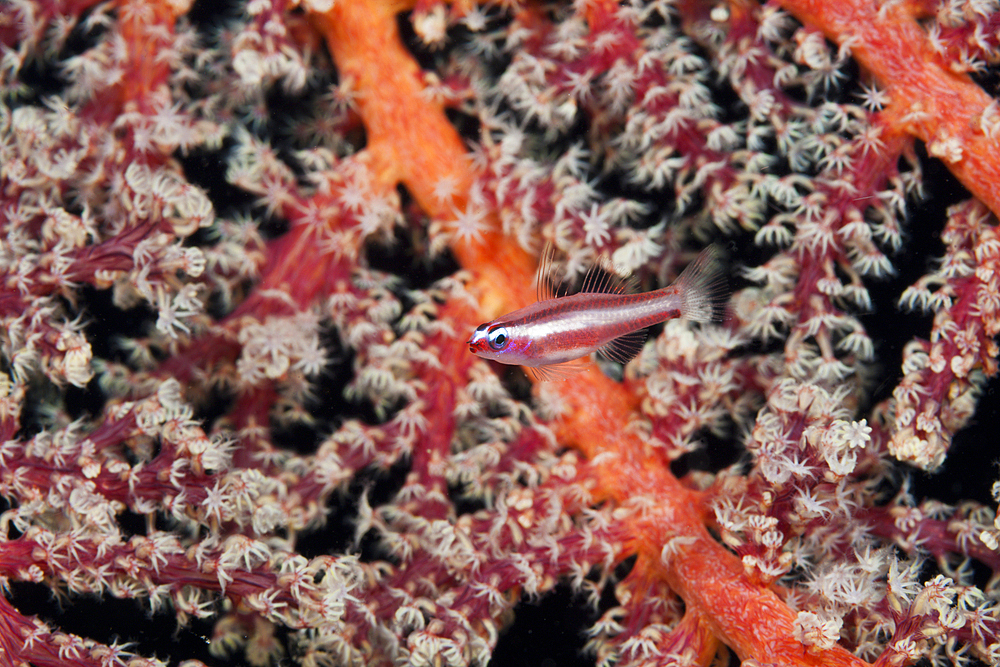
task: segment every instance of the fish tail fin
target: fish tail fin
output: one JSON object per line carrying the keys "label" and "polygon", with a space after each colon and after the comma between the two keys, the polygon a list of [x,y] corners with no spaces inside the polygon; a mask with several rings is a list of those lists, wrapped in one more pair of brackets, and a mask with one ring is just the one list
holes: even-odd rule
{"label": "fish tail fin", "polygon": [[720,322],[724,319],[725,307],[729,297],[729,288],[723,273],[718,251],[715,246],[710,246],[700,253],[698,257],[685,268],[674,284],[682,298],[681,316],[686,319],[699,322]]}

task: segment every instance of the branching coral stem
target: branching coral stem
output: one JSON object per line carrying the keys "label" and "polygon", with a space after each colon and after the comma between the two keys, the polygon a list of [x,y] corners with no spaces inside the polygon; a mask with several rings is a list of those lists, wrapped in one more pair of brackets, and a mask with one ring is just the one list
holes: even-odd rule
{"label": "branching coral stem", "polygon": [[[839,646],[818,654],[810,653],[794,638],[794,614],[772,591],[749,580],[737,558],[708,535],[699,496],[682,485],[627,425],[637,401],[624,387],[601,374],[595,367],[568,382],[552,384],[551,389],[568,409],[556,429],[562,444],[577,448],[593,462],[598,484],[594,497],[624,501],[639,488],[657,499],[655,510],[634,525],[633,546],[640,554],[638,566],[650,568],[649,575],[663,577],[700,616],[696,623],[701,634],[706,627],[732,647],[742,659],[753,658],[769,663],[811,665],[865,665]],[[399,40],[394,13],[401,8],[376,2],[337,3],[328,13],[315,17],[316,25],[323,31],[342,77],[349,77],[359,93],[358,109],[368,133],[368,162],[384,188],[402,182],[431,217],[449,215],[433,196],[433,185],[447,178],[458,185],[457,192],[468,191],[471,181],[461,140],[446,118],[443,108],[424,94],[418,68]],[[533,261],[513,240],[493,232],[481,243],[456,244],[453,250],[463,266],[474,274],[470,287],[485,305],[479,316],[488,319],[492,313],[523,306],[533,298]],[[664,543],[678,536],[685,538],[670,558],[660,559]],[[456,321],[456,327],[471,327],[476,323]],[[452,344],[464,348],[464,338],[458,336]]]}
{"label": "branching coral stem", "polygon": [[[356,103],[367,133],[368,143],[360,159],[365,160],[383,189],[390,190],[402,183],[431,218],[444,218],[465,207],[473,176],[461,138],[446,117],[443,106],[426,95],[419,67],[400,40],[396,23],[396,13],[405,9],[406,3],[359,2],[355,3],[335,3],[328,13],[313,15],[315,23],[324,35],[336,62],[339,74],[361,93]],[[491,307],[487,302],[486,309],[499,314],[520,287],[506,277],[506,268],[532,270],[534,259],[513,244],[507,249],[496,243],[500,236],[491,233],[482,245],[490,250],[479,257],[479,251],[460,246],[453,249],[464,267],[477,269],[477,281],[495,286],[484,291],[486,301],[496,297]],[[433,187],[443,179],[451,179],[456,196],[446,205],[435,196]],[[529,283],[525,294],[533,293]]]}
{"label": "branching coral stem", "polygon": [[982,120],[994,101],[967,74],[947,69],[917,21],[924,13],[918,2],[893,2],[880,5],[866,0],[845,0],[834,2],[819,0],[780,0],[780,4],[803,23],[820,28],[829,39],[841,45],[847,44],[858,63],[875,77],[879,85],[887,91],[891,101],[881,114],[889,129],[914,135],[927,144],[928,154],[942,159],[966,188],[996,214],[1000,214],[1000,166],[995,159],[998,143],[995,134],[984,132]]}
{"label": "branching coral stem", "polygon": [[[641,555],[636,565],[649,567],[650,575],[662,577],[684,600],[687,609],[696,609],[703,613],[715,635],[736,651],[740,658],[800,665],[862,665],[867,664],[839,647],[817,654],[809,653],[794,637],[795,615],[774,592],[749,580],[737,558],[710,536],[705,526],[704,510],[698,493],[685,488],[627,425],[628,417],[634,408],[633,397],[620,385],[594,369],[556,387],[567,411],[556,431],[562,444],[579,448],[595,463],[600,491],[619,501],[641,494],[655,499],[650,512],[633,527],[633,547]],[[660,557],[664,546],[673,542],[678,545],[666,559]]]}
{"label": "branching coral stem", "polygon": [[461,138],[444,114],[441,104],[426,98],[419,66],[400,41],[395,16],[406,7],[400,3],[361,2],[357,3],[336,3],[328,13],[315,15],[315,22],[325,36],[337,65],[339,76],[349,82],[360,94],[356,102],[366,130],[368,165],[384,187],[393,188],[401,181],[424,209],[433,216],[440,207],[433,195],[436,175],[446,173],[458,179],[456,191],[467,191],[472,181],[471,170],[460,168],[466,164]]}

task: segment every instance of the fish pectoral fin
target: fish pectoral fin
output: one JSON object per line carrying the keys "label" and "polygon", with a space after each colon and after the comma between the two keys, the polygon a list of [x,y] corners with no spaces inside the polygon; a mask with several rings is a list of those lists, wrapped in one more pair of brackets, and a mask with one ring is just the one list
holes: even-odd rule
{"label": "fish pectoral fin", "polygon": [[603,356],[619,363],[626,364],[639,354],[647,338],[647,329],[640,329],[615,338],[598,351]]}
{"label": "fish pectoral fin", "polygon": [[536,381],[542,381],[565,380],[581,372],[590,366],[589,358],[585,357],[560,363],[532,367],[528,366],[524,367]]}

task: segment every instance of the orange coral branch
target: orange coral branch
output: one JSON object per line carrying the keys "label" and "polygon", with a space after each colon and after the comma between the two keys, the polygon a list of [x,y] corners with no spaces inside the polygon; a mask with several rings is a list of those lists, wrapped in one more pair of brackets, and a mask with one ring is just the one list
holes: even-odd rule
{"label": "orange coral branch", "polygon": [[[654,576],[661,576],[683,597],[688,609],[702,615],[711,629],[744,659],[755,658],[766,662],[808,665],[865,665],[839,646],[819,654],[809,653],[794,637],[795,614],[770,590],[747,579],[739,560],[708,534],[700,494],[685,488],[627,425],[637,406],[637,398],[593,367],[570,382],[552,384],[548,388],[567,409],[555,430],[562,444],[580,449],[590,460],[597,483],[595,498],[623,501],[639,491],[656,499],[653,512],[635,524],[631,547],[640,553],[639,561]],[[450,214],[433,196],[433,184],[450,178],[462,193],[472,184],[460,138],[445,117],[442,106],[425,96],[417,65],[399,42],[393,7],[377,2],[337,3],[328,13],[316,17],[316,24],[323,31],[342,76],[350,80],[360,93],[358,108],[368,133],[367,159],[385,188],[402,181],[425,211],[442,219]],[[522,306],[532,299],[533,262],[513,240],[493,232],[480,244],[456,244],[455,253],[464,267],[475,274],[470,286],[486,305],[480,315],[484,320],[500,311]],[[663,546],[678,537],[671,558],[661,559]],[[475,327],[476,322],[457,322],[457,326]],[[453,345],[464,348],[464,338],[458,337]]]}
{"label": "orange coral branch", "polygon": [[467,192],[472,182],[471,170],[460,168],[466,163],[461,138],[445,116],[441,103],[426,98],[425,89],[417,63],[404,47],[399,38],[394,16],[405,7],[392,3],[370,2],[335,3],[329,12],[315,16],[316,23],[325,36],[338,68],[339,76],[360,93],[357,103],[367,134],[366,158],[377,177],[390,188],[402,181],[425,211],[434,216],[448,214],[432,194],[435,185],[442,176],[454,177],[457,192]]}
{"label": "orange coral branch", "polygon": [[942,159],[963,185],[995,213],[1000,215],[1000,165],[995,158],[998,147],[996,132],[990,127],[989,114],[994,101],[966,73],[948,70],[917,21],[922,13],[917,2],[902,2],[880,5],[862,0],[780,0],[780,4],[802,22],[820,28],[828,38],[842,45],[847,44],[858,63],[868,71],[889,94],[891,102],[882,114],[889,128],[913,135],[925,142],[929,154]]}
{"label": "orange coral branch", "polygon": [[[571,381],[551,386],[566,407],[566,416],[556,428],[562,444],[577,447],[592,460],[599,482],[599,491],[620,501],[636,494],[655,498],[650,513],[635,526],[632,546],[640,553],[640,561],[664,578],[683,599],[687,608],[702,612],[717,635],[743,659],[753,658],[778,664],[821,665],[862,665],[867,664],[839,647],[817,654],[809,653],[794,636],[795,615],[772,590],[749,581],[736,557],[708,534],[699,494],[682,486],[676,478],[628,427],[628,417],[635,408],[634,399],[625,388],[594,369]],[[665,544],[669,553],[662,559]]]}
{"label": "orange coral branch", "polygon": [[[340,76],[361,92],[357,104],[367,132],[368,144],[360,158],[366,162],[385,189],[392,189],[400,182],[408,189],[424,212],[434,219],[446,219],[465,206],[473,176],[461,138],[448,120],[440,103],[429,98],[417,63],[404,47],[399,37],[395,16],[404,6],[391,3],[369,2],[336,3],[327,13],[314,15],[315,24],[323,33],[336,62]],[[481,247],[457,246],[454,250],[461,264],[477,270],[476,282],[483,286],[484,312],[497,314],[533,294],[529,282],[521,283],[508,277],[508,270],[533,272],[533,259],[519,248],[501,245],[496,234],[488,234]],[[447,205],[434,196],[434,186],[445,179],[453,183],[455,195]]]}

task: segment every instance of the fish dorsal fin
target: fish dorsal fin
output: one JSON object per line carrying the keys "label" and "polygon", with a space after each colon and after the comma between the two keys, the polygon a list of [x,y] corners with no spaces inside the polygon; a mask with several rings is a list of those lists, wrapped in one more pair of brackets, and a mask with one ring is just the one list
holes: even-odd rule
{"label": "fish dorsal fin", "polygon": [[602,255],[600,259],[588,270],[584,278],[580,292],[587,293],[626,294],[636,291],[637,280],[634,276],[626,277],[621,276],[610,259],[606,255]]}
{"label": "fish dorsal fin", "polygon": [[547,241],[543,249],[540,257],[536,275],[536,297],[537,301],[544,301],[552,299],[557,296],[554,289],[551,276],[551,267],[554,251],[554,247],[551,241]]}
{"label": "fish dorsal fin", "polygon": [[640,353],[647,338],[647,329],[641,329],[639,330],[627,333],[612,340],[598,351],[602,356],[625,365]]}
{"label": "fish dorsal fin", "polygon": [[[579,293],[629,294],[635,291],[638,281],[634,276],[622,277],[608,256],[602,255],[598,260],[586,273]],[[552,241],[547,241],[540,256],[536,277],[536,297],[539,302],[565,296],[567,285],[554,281],[553,276],[552,262],[554,254],[554,247]]]}

